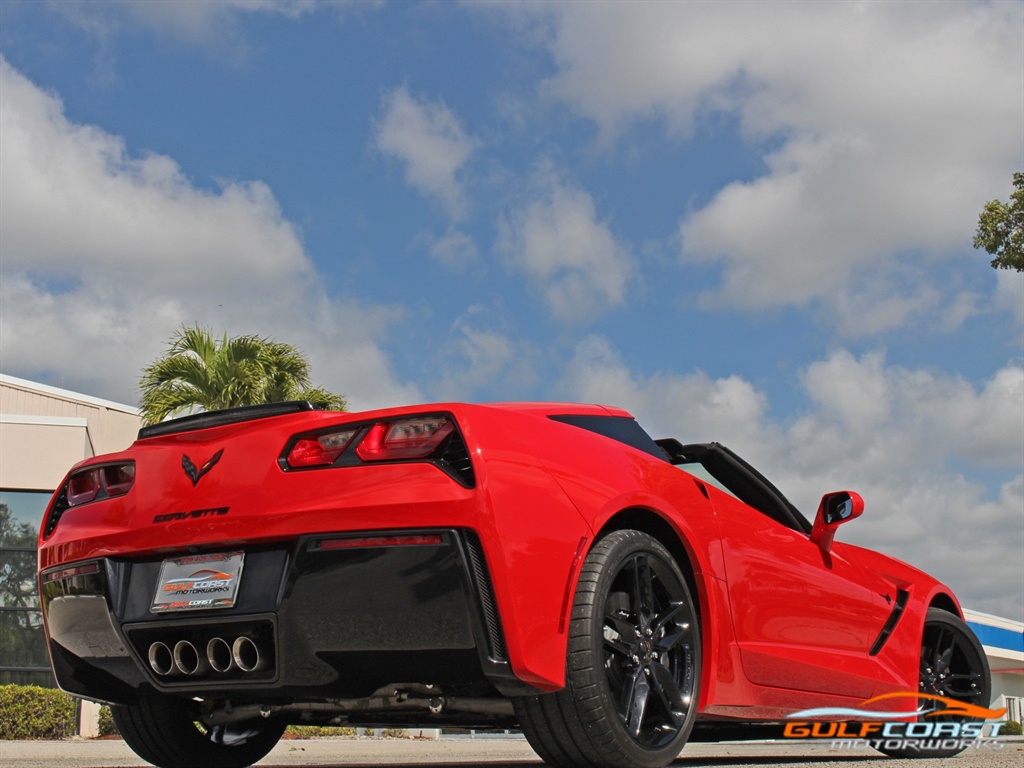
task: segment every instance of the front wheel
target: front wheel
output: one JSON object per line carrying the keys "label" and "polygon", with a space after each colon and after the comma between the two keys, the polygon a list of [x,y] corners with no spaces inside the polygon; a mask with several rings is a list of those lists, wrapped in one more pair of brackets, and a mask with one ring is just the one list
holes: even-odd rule
{"label": "front wheel", "polygon": [[[981,707],[989,707],[991,687],[989,664],[981,644],[967,625],[956,616],[940,609],[930,608],[926,615],[920,655],[919,692],[930,697],[940,697]],[[942,748],[943,739],[924,740],[938,743],[939,747],[927,744],[902,746],[898,749],[886,749],[880,746],[878,750],[890,756],[903,758],[924,757],[950,757],[964,750],[965,746]],[[921,698],[919,722],[949,721],[968,722],[970,718],[952,715],[929,715],[929,711],[946,707],[936,698]]]}
{"label": "front wheel", "polygon": [[633,529],[611,533],[596,544],[584,562],[575,594],[570,627],[565,688],[557,693],[521,698],[515,702],[521,725],[531,745],[546,762],[555,766],[592,766],[599,768],[662,768],[676,757],[689,736],[696,714],[701,665],[701,651],[697,612],[685,579],[670,553],[653,537]]}
{"label": "front wheel", "polygon": [[161,768],[246,768],[266,756],[278,742],[286,726],[284,722],[277,720],[258,719],[225,725],[205,726],[200,723],[197,703],[190,700],[161,696],[140,698],[134,705],[111,705],[112,717],[120,733],[130,748],[143,759]]}

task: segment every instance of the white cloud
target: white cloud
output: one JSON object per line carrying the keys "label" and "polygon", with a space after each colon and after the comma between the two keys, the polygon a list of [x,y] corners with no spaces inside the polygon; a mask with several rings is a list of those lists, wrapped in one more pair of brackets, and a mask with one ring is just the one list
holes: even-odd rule
{"label": "white cloud", "polygon": [[386,308],[333,301],[324,294],[294,226],[283,215],[269,187],[259,182],[229,182],[217,192],[202,191],[191,184],[171,158],[155,155],[138,158],[129,153],[123,140],[96,127],[73,124],[65,117],[60,99],[39,89],[0,57],[0,302],[0,348],[5,372],[49,381],[131,403],[140,368],[162,353],[165,341],[180,324],[199,322],[220,331],[267,335],[300,346],[310,358],[316,383],[348,395],[357,408],[419,399],[416,388],[397,382],[371,328],[387,328],[396,315]]}
{"label": "white cloud", "polygon": [[844,488],[859,490],[867,502],[865,518],[839,532],[841,539],[879,549],[926,569],[950,585],[968,607],[1024,617],[1024,596],[1018,587],[1024,580],[1024,474],[1024,368],[1008,364],[979,387],[954,376],[887,365],[879,353],[857,358],[842,350],[806,367],[802,379],[807,406],[805,414],[787,424],[772,420],[767,397],[738,376],[714,380],[701,373],[636,376],[604,338],[592,337],[579,344],[564,383],[572,399],[624,406],[656,437],[674,436],[686,442],[723,441],[770,477],[809,517],[813,515],[822,492]]}
{"label": "white cloud", "polygon": [[[1014,168],[1020,166],[1024,111],[1024,8],[1018,3],[873,3],[735,2],[731,3],[559,4],[518,8],[512,11],[551,22],[547,43],[558,68],[541,90],[598,123],[605,147],[637,121],[660,120],[674,136],[691,136],[707,117],[723,113],[737,118],[745,137],[766,149],[766,172],[759,178],[735,181],[721,189],[708,204],[689,213],[681,223],[684,260],[718,262],[723,268],[723,285],[707,300],[752,309],[825,300],[852,279],[895,257],[938,259],[967,247],[982,203],[1003,191]],[[919,299],[915,290],[901,288],[911,305]]]}
{"label": "white cloud", "polygon": [[423,195],[441,203],[452,218],[459,219],[465,214],[466,204],[462,175],[464,165],[477,147],[477,141],[466,134],[457,116],[442,102],[431,102],[415,98],[404,86],[386,95],[382,105],[382,115],[375,128],[376,146],[382,153],[399,159],[404,164],[406,181]]}
{"label": "white cloud", "polygon": [[544,166],[536,174],[531,187],[532,200],[500,219],[497,249],[506,255],[513,266],[524,273],[540,290],[551,312],[562,321],[572,324],[582,324],[601,314],[609,307],[623,304],[632,275],[633,261],[628,250],[614,236],[607,223],[598,220],[594,202],[588,193],[567,183],[550,167]]}
{"label": "white cloud", "polygon": [[1013,313],[1017,328],[1021,331],[1021,335],[1015,340],[1020,345],[1024,340],[1024,273],[1008,270],[997,270],[997,286],[995,298],[997,306],[1008,310]]}
{"label": "white cloud", "polygon": [[324,4],[315,0],[192,0],[186,3],[179,0],[112,0],[102,3],[73,0],[51,0],[48,6],[102,41],[107,41],[125,26],[137,26],[150,29],[159,34],[202,46],[218,47],[238,42],[232,39],[236,22],[245,14],[258,14],[295,18],[315,11]]}
{"label": "white cloud", "polygon": [[538,381],[537,368],[539,351],[528,341],[514,338],[494,320],[494,313],[482,304],[474,304],[454,324],[450,339],[445,348],[444,376],[434,389],[441,400],[476,400],[483,397],[491,401],[499,399],[512,401],[525,399],[523,393]]}
{"label": "white cloud", "polygon": [[476,262],[479,252],[474,240],[467,234],[454,228],[449,228],[445,235],[431,242],[429,252],[432,257],[445,266],[456,271],[463,271],[471,264]]}

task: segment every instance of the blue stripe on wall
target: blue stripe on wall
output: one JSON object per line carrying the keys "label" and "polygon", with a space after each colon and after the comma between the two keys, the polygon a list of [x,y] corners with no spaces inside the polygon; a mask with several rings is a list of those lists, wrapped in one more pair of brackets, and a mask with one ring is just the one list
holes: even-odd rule
{"label": "blue stripe on wall", "polygon": [[1021,652],[1024,652],[1024,631],[1018,631],[995,627],[975,622],[967,622],[978,638],[982,645]]}

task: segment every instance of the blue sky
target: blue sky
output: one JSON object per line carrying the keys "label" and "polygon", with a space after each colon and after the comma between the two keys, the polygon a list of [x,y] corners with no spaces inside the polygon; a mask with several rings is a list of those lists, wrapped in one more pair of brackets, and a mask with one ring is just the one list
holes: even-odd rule
{"label": "blue sky", "polygon": [[134,404],[138,374],[183,322],[292,342],[309,355],[316,383],[347,395],[356,409],[420,401],[533,399],[607,402],[629,408],[654,435],[725,442],[759,466],[810,515],[822,492],[852,486],[867,498],[866,517],[840,535],[917,563],[949,582],[971,608],[1023,617],[1024,604],[1024,278],[995,270],[970,243],[983,202],[1010,196],[1012,173],[1024,169],[1024,3],[502,3],[227,0],[220,2],[0,2],[0,369],[9,374]]}

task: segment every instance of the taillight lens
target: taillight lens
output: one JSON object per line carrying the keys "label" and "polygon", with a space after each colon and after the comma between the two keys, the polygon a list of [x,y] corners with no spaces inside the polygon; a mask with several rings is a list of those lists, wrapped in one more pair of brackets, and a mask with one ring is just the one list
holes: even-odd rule
{"label": "taillight lens", "polygon": [[133,485],[135,477],[135,462],[124,463],[85,468],[73,474],[68,481],[65,494],[68,508],[94,501],[99,497],[102,491],[107,498],[126,494]]}
{"label": "taillight lens", "polygon": [[66,496],[69,507],[93,501],[98,496],[101,486],[99,469],[90,469],[76,473],[70,478],[68,483]]}
{"label": "taillight lens", "polygon": [[355,428],[317,435],[300,437],[293,445],[286,458],[289,467],[296,468],[327,466],[333,464],[349,445],[358,432]]}
{"label": "taillight lens", "polygon": [[448,416],[426,416],[409,418],[374,424],[356,449],[357,455],[364,461],[375,461],[424,458],[431,455],[454,430],[454,422]]}
{"label": "taillight lens", "polygon": [[128,464],[112,465],[101,468],[100,472],[103,486],[109,496],[116,496],[126,494],[133,484],[135,477],[135,466],[133,462]]}
{"label": "taillight lens", "polygon": [[334,467],[351,467],[363,464],[402,461],[424,461],[432,463],[466,488],[476,487],[472,462],[454,417],[450,414],[437,412],[325,427],[320,430],[293,435],[278,458],[278,466],[285,471],[319,470]]}

